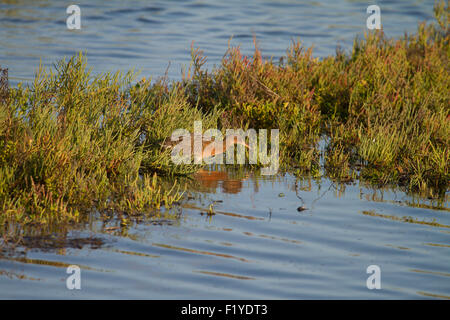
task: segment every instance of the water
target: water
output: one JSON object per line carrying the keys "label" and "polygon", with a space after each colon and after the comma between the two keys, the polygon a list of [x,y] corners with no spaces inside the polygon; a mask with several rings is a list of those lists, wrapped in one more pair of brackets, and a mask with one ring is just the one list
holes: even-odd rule
{"label": "water", "polygon": [[[342,186],[325,179],[320,181],[298,180],[289,174],[266,178],[249,173],[237,176],[231,172],[200,172],[195,178],[200,196],[182,203],[178,209],[179,219],[147,220],[132,223],[125,229],[116,229],[120,222],[114,219],[106,223],[94,220],[83,229],[69,232],[63,239],[30,238],[26,241],[28,249],[10,256],[6,255],[0,258],[0,298],[88,298],[177,299],[248,299],[355,298],[382,299],[450,298],[450,210],[447,206],[440,210],[432,209],[437,205],[430,200],[421,201],[394,190],[375,190],[357,184]],[[73,263],[81,268],[81,290],[69,291],[66,287],[66,268]],[[381,290],[368,290],[366,268],[371,265],[378,265],[381,271]],[[206,213],[212,203],[215,214],[211,216]],[[298,212],[299,206],[307,209]]]}
{"label": "water", "polygon": [[81,31],[67,30],[66,24],[68,3],[58,1],[19,1],[0,1],[0,65],[9,68],[12,85],[22,81],[30,81],[41,59],[44,66],[51,67],[54,62],[66,56],[71,56],[81,50],[87,52],[88,62],[94,73],[120,70],[125,71],[134,68],[147,78],[163,76],[167,71],[170,78],[180,78],[182,66],[189,66],[191,42],[203,50],[208,59],[207,68],[219,65],[232,37],[231,45],[241,45],[245,54],[253,54],[253,34],[257,39],[264,56],[278,58],[284,54],[292,40],[299,39],[307,46],[315,45],[314,56],[323,57],[334,53],[337,45],[349,50],[355,37],[363,35],[366,29],[367,7],[371,4],[378,4],[381,9],[382,25],[387,36],[401,36],[406,32],[411,33],[415,31],[419,21],[433,19],[433,0],[375,1],[343,0],[296,1],[292,0],[262,0],[242,1],[238,0],[182,1],[89,1],[83,0],[77,2],[81,9]]}
{"label": "water", "polygon": [[[0,251],[0,298],[115,298],[154,299],[219,298],[223,299],[374,298],[450,298],[450,215],[447,201],[440,210],[434,200],[419,200],[400,191],[371,189],[359,184],[339,186],[326,179],[299,181],[289,174],[263,178],[252,173],[215,172],[210,174],[201,173],[195,178],[198,195],[175,208],[179,218],[161,220],[143,219],[121,229],[116,219],[106,222],[94,217],[86,226],[44,237],[26,237],[15,252]],[[31,81],[41,58],[44,66],[51,66],[56,60],[83,50],[94,73],[138,68],[145,77],[164,75],[170,61],[169,78],[178,79],[183,65],[188,65],[191,41],[208,55],[208,67],[219,64],[232,35],[231,45],[241,45],[245,54],[252,54],[254,33],[265,56],[277,58],[283,55],[291,40],[299,37],[306,46],[315,45],[314,55],[320,57],[333,54],[337,44],[349,51],[355,36],[364,34],[367,1],[288,1],[214,1],[81,1],[82,30],[69,32],[66,27],[66,4],[58,1],[0,1],[0,66],[9,68],[12,84]],[[398,36],[415,31],[418,22],[432,18],[432,1],[406,1],[371,1],[381,6],[383,29],[388,36]],[[67,267],[74,264],[81,266],[82,290],[66,290]],[[367,268],[377,264],[381,270],[381,290],[367,290]],[[211,216],[205,214],[212,203],[215,213]]]}

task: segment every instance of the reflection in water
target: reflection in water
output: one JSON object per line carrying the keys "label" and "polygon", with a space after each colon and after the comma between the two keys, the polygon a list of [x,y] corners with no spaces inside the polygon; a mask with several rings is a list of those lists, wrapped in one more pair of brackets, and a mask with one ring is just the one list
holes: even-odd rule
{"label": "reflection in water", "polygon": [[155,255],[138,252],[130,251],[121,250],[117,249],[112,249],[111,251],[123,254],[138,256],[145,257],[154,258],[158,258],[161,256],[159,255]]}
{"label": "reflection in water", "polygon": [[379,214],[372,210],[373,211],[364,211],[360,212],[365,215],[383,218],[392,220],[397,221],[415,224],[420,224],[437,227],[450,228],[450,225],[447,225],[441,224],[435,221],[424,221],[426,220],[421,221],[416,218],[415,218],[408,216],[399,217],[392,215]]}
{"label": "reflection in water", "polygon": [[[8,291],[28,296],[35,292],[26,286],[44,284],[38,289],[47,297],[53,298],[56,291],[46,288],[51,282],[56,286],[64,285],[65,267],[76,264],[93,276],[88,283],[95,288],[90,297],[124,298],[137,296],[136,288],[144,288],[148,298],[184,298],[188,295],[197,298],[230,298],[229,292],[237,292],[236,297],[275,298],[372,298],[363,281],[354,275],[364,273],[368,265],[379,263],[386,272],[400,271],[403,276],[384,279],[384,286],[391,289],[382,292],[382,298],[426,297],[444,299],[450,295],[450,287],[444,283],[450,275],[447,271],[450,263],[447,252],[450,220],[446,210],[435,210],[430,199],[416,200],[398,190],[375,189],[355,184],[340,184],[324,178],[298,178],[288,174],[267,177],[239,168],[230,169],[216,168],[209,171],[199,171],[192,180],[187,178],[187,196],[169,212],[162,212],[160,217],[128,217],[129,222],[125,226],[114,212],[106,217],[93,214],[79,232],[62,229],[59,235],[55,230],[49,235],[39,235],[39,229],[23,236],[19,253],[7,255],[0,251],[0,288],[0,297],[8,297]],[[342,289],[330,296],[330,282]],[[296,211],[300,205],[309,209],[301,212]],[[105,289],[105,283],[111,283],[111,290]],[[212,207],[213,214],[204,216]],[[85,287],[82,294],[90,294]]]}
{"label": "reflection in water", "polygon": [[409,250],[412,249],[407,247],[401,246],[397,246],[389,244],[385,245],[388,247],[390,247],[402,250]]}
{"label": "reflection in water", "polygon": [[200,183],[201,190],[206,191],[217,190],[221,186],[224,193],[232,194],[236,194],[240,193],[242,189],[243,183],[249,176],[248,174],[241,178],[231,178],[229,172],[225,171],[211,171],[201,170],[194,174],[194,179]]}
{"label": "reflection in water", "polygon": [[263,234],[259,234],[257,235],[250,232],[243,232],[244,235],[254,237],[258,237],[273,240],[280,241],[293,244],[302,244],[302,242],[297,240],[284,238],[277,237]]}
{"label": "reflection in water", "polygon": [[102,239],[98,237],[74,238],[69,238],[65,233],[59,236],[55,235],[39,236],[25,236],[21,239],[20,244],[25,247],[30,249],[33,248],[38,248],[43,251],[49,250],[73,248],[80,249],[86,246],[90,246],[91,249],[97,249],[101,247],[104,243]]}
{"label": "reflection in water", "polygon": [[445,244],[429,243],[424,243],[424,245],[438,247],[450,248],[450,245]]}
{"label": "reflection in water", "polygon": [[[246,215],[228,212],[217,210],[215,208],[214,212],[215,214],[219,214],[228,216],[233,217],[246,219],[251,220],[266,220],[263,218]],[[208,210],[191,204],[186,204],[182,206],[185,208],[197,210],[202,212],[206,212]]]}
{"label": "reflection in water", "polygon": [[242,188],[242,180],[226,180],[224,181],[223,182],[222,189],[224,193],[232,194],[236,194],[240,192]]}
{"label": "reflection in water", "polygon": [[450,277],[450,273],[448,273],[432,271],[425,270],[411,269],[410,271],[412,272],[428,274],[442,276],[446,277]]}
{"label": "reflection in water", "polygon": [[24,275],[26,274],[22,274],[15,272],[3,270],[0,270],[0,276],[5,276],[11,279],[28,280],[36,281],[40,281],[43,279],[31,277]]}
{"label": "reflection in water", "polygon": [[[184,200],[179,207],[183,214],[154,220],[139,217],[124,226],[113,212],[106,222],[93,213],[82,226],[25,226],[18,231],[23,238],[16,244],[19,257],[7,256],[10,252],[0,247],[0,298],[7,298],[12,294],[33,298],[71,298],[69,290],[51,290],[65,285],[60,281],[65,268],[75,262],[94,275],[88,285],[96,288],[90,297],[135,298],[137,294],[133,281],[146,288],[147,298],[217,298],[222,299],[246,297],[263,298],[331,298],[330,284],[341,289],[331,297],[374,298],[358,275],[364,274],[367,265],[380,262],[386,270],[411,270],[397,279],[385,279],[383,297],[392,298],[416,297],[449,298],[450,288],[447,281],[449,261],[448,248],[449,222],[448,194],[442,199],[424,199],[392,189],[379,189],[353,184],[340,184],[321,178],[296,178],[288,174],[268,178],[240,171],[199,171],[188,185],[188,192],[195,192],[208,199],[225,194],[214,215],[206,219],[197,213],[207,211],[199,199]],[[56,1],[3,0],[0,12],[0,54],[2,67],[9,67],[13,86],[23,79],[30,82],[41,58],[46,66],[81,50],[86,51],[93,73],[140,68],[144,77],[165,75],[168,61],[173,61],[168,76],[179,79],[180,64],[190,64],[189,45],[193,39],[208,57],[207,68],[219,63],[233,34],[231,45],[241,45],[245,55],[253,52],[252,33],[260,40],[263,53],[275,59],[283,54],[291,40],[299,37],[306,46],[315,45],[314,55],[321,57],[333,54],[338,41],[349,49],[355,36],[364,29],[366,0],[322,0],[309,2],[284,0],[272,1],[210,1],[206,4],[189,0],[181,2],[154,1],[150,4],[139,1],[81,1],[83,30],[70,34],[65,27],[66,4]],[[409,1],[410,11],[401,0],[386,3],[383,26],[387,37],[415,31],[418,21],[431,17],[433,0]],[[72,233],[75,229],[88,230],[96,235],[92,237],[74,237]],[[116,285],[118,295],[114,295],[104,287],[110,284]],[[205,274],[208,279],[202,283],[192,274]],[[160,277],[148,277],[149,270],[155,270]],[[299,214],[296,210],[300,205],[309,209]],[[233,286],[234,280],[253,280],[239,282],[239,286]],[[378,213],[387,208],[393,215]],[[57,283],[56,287],[48,287],[52,281]],[[30,282],[39,286],[27,287]],[[271,212],[269,219],[263,214]],[[83,295],[90,293],[84,288]]]}
{"label": "reflection in water", "polygon": [[[14,261],[26,264],[41,265],[49,266],[53,267],[62,268],[66,268],[70,266],[71,264],[58,261],[45,260],[41,259],[35,259],[23,257],[8,257],[7,260]],[[102,272],[113,272],[109,270],[98,269],[89,267],[85,265],[81,265],[77,265],[82,269],[95,271]],[[0,260],[5,259],[7,258],[0,256]]]}
{"label": "reflection in water", "polygon": [[417,291],[417,293],[424,296],[429,297],[440,299],[445,299],[450,300],[450,296],[436,294],[424,292],[422,291]]}
{"label": "reflection in water", "polygon": [[237,275],[235,275],[227,273],[221,273],[208,271],[196,270],[192,271],[194,272],[209,275],[215,276],[224,277],[241,280],[255,280],[255,278]]}
{"label": "reflection in water", "polygon": [[204,251],[186,248],[181,247],[177,247],[165,244],[155,243],[151,245],[164,248],[169,249],[177,250],[187,252],[205,255],[209,255],[214,256],[231,259],[235,259],[244,262],[249,262],[249,261],[243,258],[234,256],[233,255],[217,253],[213,252]]}
{"label": "reflection in water", "polygon": [[[448,206],[450,198],[450,194],[446,194],[440,198],[433,198],[433,199],[421,197],[420,195],[412,193],[408,194],[409,198],[401,201],[401,196],[396,194],[398,193],[403,194],[399,187],[389,187],[375,188],[371,186],[366,183],[361,183],[362,186],[366,188],[365,192],[361,191],[359,196],[367,201],[390,203],[400,205],[405,205],[409,207],[421,208],[428,209],[438,210],[442,210],[450,212],[450,208]],[[384,199],[385,193],[394,193],[394,199]]]}

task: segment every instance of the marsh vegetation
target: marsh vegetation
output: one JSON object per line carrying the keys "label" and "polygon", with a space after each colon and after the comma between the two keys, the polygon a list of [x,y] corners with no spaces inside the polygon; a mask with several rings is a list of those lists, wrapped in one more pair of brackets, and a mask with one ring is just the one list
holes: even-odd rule
{"label": "marsh vegetation", "polygon": [[[210,71],[203,69],[206,59],[199,49],[192,48],[192,63],[180,81],[170,81],[166,78],[155,80],[140,78],[135,72],[91,75],[83,54],[56,63],[53,70],[38,69],[33,83],[26,87],[20,83],[0,99],[0,222],[3,236],[9,235],[16,225],[41,225],[78,222],[92,212],[114,212],[125,217],[146,213],[158,215],[161,207],[169,208],[181,199],[187,186],[176,177],[188,177],[199,169],[198,165],[175,165],[171,162],[170,153],[161,146],[176,128],[185,128],[192,131],[193,121],[202,120],[204,128],[280,129],[280,165],[282,170],[315,177],[325,175],[337,181],[348,182],[358,179],[380,186],[392,184],[430,198],[444,197],[449,187],[449,146],[450,142],[449,9],[442,0],[435,7],[436,21],[431,24],[420,24],[416,33],[400,39],[386,39],[382,32],[370,32],[362,39],[356,39],[350,53],[337,50],[336,55],[321,60],[314,58],[312,48],[304,48],[300,42],[294,42],[280,61],[263,59],[255,40],[255,54],[251,57],[242,55],[238,47],[230,47],[219,66]],[[319,148],[319,141],[325,141],[325,150]]]}

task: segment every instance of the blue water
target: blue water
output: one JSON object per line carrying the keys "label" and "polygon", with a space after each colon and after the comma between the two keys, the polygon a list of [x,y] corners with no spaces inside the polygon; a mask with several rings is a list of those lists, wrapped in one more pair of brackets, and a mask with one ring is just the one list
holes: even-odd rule
{"label": "blue water", "polygon": [[[447,203],[442,209],[432,209],[439,204],[429,200],[420,200],[396,190],[380,190],[369,188],[361,184],[339,185],[326,179],[301,181],[288,174],[262,178],[251,173],[238,177],[226,172],[199,173],[195,178],[197,186],[188,189],[200,191],[193,199],[185,200],[176,209],[178,218],[157,220],[145,218],[120,228],[120,221],[115,219],[105,222],[95,218],[83,228],[43,239],[36,235],[25,239],[12,255],[0,253],[0,298],[8,298],[157,299],[399,299],[450,298],[450,210]],[[74,264],[81,268],[81,290],[68,290],[66,286],[67,267]],[[372,265],[379,266],[381,273],[381,289],[368,289],[366,282],[368,277],[367,268]],[[213,204],[214,216],[206,215],[209,206]],[[298,206],[307,209],[298,212]]]}
{"label": "blue water", "polygon": [[[420,199],[397,190],[370,188],[361,184],[339,185],[327,179],[301,181],[288,174],[265,178],[249,173],[240,177],[226,171],[197,176],[191,190],[195,195],[174,208],[177,217],[158,220],[144,218],[122,228],[118,219],[103,221],[94,216],[85,226],[66,231],[61,229],[52,236],[27,235],[14,251],[0,250],[0,298],[50,298],[219,299],[380,298],[450,298],[450,213],[448,195],[444,204],[428,199]],[[206,53],[209,68],[219,64],[232,35],[231,45],[241,45],[245,54],[252,54],[254,34],[265,57],[277,58],[284,54],[291,41],[298,38],[307,46],[314,46],[314,56],[321,57],[334,54],[337,44],[349,51],[354,38],[365,32],[368,5],[378,3],[386,36],[398,36],[416,31],[418,21],[431,20],[433,1],[324,1],[261,0],[245,1],[80,1],[82,30],[72,31],[66,29],[66,3],[59,1],[0,1],[0,66],[9,68],[11,85],[30,81],[41,59],[44,66],[51,66],[57,60],[83,50],[94,73],[136,68],[146,78],[163,76],[167,69],[170,78],[179,80],[182,66],[189,65],[191,41]],[[67,268],[70,264],[81,267],[81,290],[66,289]],[[369,265],[378,265],[381,271],[381,290],[369,290],[366,285]],[[216,215],[205,214],[212,204]]]}
{"label": "blue water", "polygon": [[0,1],[0,65],[9,68],[12,85],[22,81],[30,81],[41,59],[45,67],[51,67],[54,62],[66,56],[70,56],[80,51],[87,51],[88,61],[94,73],[119,70],[126,71],[133,68],[142,71],[142,77],[162,77],[168,69],[168,75],[174,79],[180,78],[182,67],[189,65],[191,42],[203,50],[208,59],[207,67],[211,68],[220,63],[231,39],[231,45],[240,45],[245,54],[253,54],[253,35],[255,35],[264,56],[278,58],[284,54],[292,40],[300,39],[307,47],[314,46],[314,56],[323,57],[334,53],[337,45],[349,50],[356,36],[362,36],[366,30],[367,7],[372,4],[380,5],[382,25],[387,36],[401,36],[406,32],[414,32],[419,21],[433,19],[433,0],[360,1],[356,0],[330,0],[307,1],[281,0],[221,1],[217,0],[203,1],[177,1],[173,0],[155,1],[89,1],[83,0],[77,2],[81,10],[81,30],[68,30],[66,25],[68,1]]}

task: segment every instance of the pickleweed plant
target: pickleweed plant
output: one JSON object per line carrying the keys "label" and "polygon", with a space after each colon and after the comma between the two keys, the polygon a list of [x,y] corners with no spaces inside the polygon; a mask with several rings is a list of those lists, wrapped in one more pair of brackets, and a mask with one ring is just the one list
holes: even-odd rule
{"label": "pickleweed plant", "polygon": [[[314,58],[312,48],[304,48],[299,41],[293,42],[279,62],[263,58],[255,39],[255,51],[252,57],[243,55],[238,47],[229,47],[220,65],[209,71],[203,68],[206,58],[200,50],[192,48],[192,63],[181,81],[139,79],[135,72],[92,75],[83,54],[58,62],[52,71],[39,67],[33,82],[27,86],[20,84],[6,91],[8,96],[0,98],[0,222],[2,234],[7,234],[11,222],[18,222],[22,225],[60,223],[84,220],[88,213],[111,209],[123,215],[138,215],[169,207],[181,199],[183,185],[165,180],[190,175],[202,167],[202,163],[174,163],[171,159],[171,151],[162,147],[175,130],[181,128],[193,132],[193,124],[201,120],[204,131],[216,129],[216,136],[226,135],[227,130],[279,130],[279,157],[277,161],[281,170],[291,170],[299,175],[326,176],[344,183],[358,179],[377,185],[399,185],[408,192],[416,192],[429,198],[444,197],[449,188],[450,103],[449,48],[449,8],[445,1],[437,1],[435,7],[436,22],[427,24],[421,22],[416,32],[397,39],[387,39],[381,30],[369,30],[362,39],[356,39],[349,53],[338,48],[335,55],[320,59]],[[265,167],[259,159],[251,168]]]}

